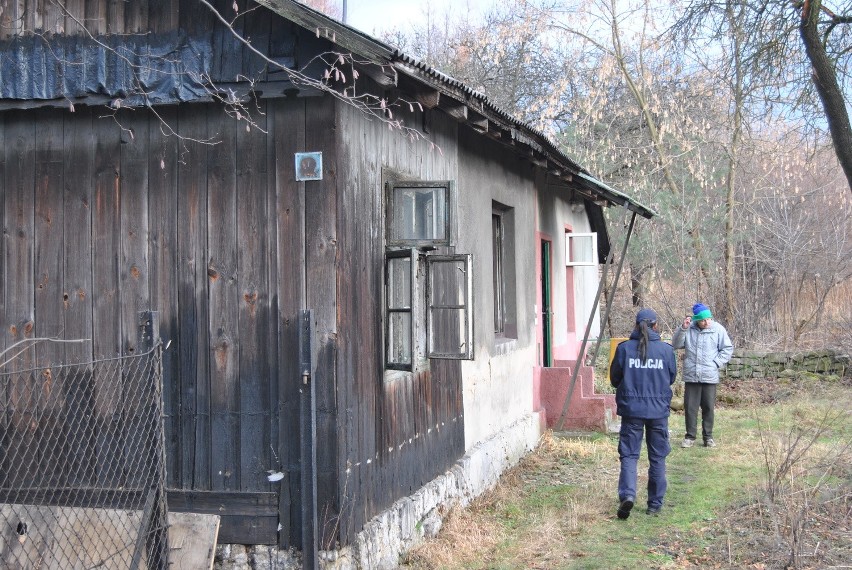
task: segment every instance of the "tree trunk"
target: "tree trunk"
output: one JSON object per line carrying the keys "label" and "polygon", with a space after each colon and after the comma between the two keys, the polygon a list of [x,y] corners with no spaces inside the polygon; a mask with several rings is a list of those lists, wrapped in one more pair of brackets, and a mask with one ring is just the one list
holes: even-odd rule
{"label": "tree trunk", "polygon": [[724,259],[725,264],[724,285],[724,304],[721,316],[721,320],[730,326],[733,322],[733,316],[736,311],[735,307],[734,284],[734,261],[735,257],[734,242],[734,201],[736,181],[736,174],[738,167],[738,154],[742,132],[743,88],[744,79],[740,54],[741,32],[732,2],[726,3],[726,14],[732,31],[734,46],[734,70],[735,74],[734,93],[735,104],[733,120],[733,131],[729,151],[729,169],[726,181],[726,199],[725,204],[726,212],[724,242],[725,246]]}
{"label": "tree trunk", "polygon": [[852,192],[852,128],[844,99],[837,80],[835,66],[827,54],[818,29],[818,20],[821,8],[821,0],[805,0],[802,9],[799,29],[805,48],[807,56],[812,66],[812,78],[823,106],[837,157],[846,176],[848,185]]}

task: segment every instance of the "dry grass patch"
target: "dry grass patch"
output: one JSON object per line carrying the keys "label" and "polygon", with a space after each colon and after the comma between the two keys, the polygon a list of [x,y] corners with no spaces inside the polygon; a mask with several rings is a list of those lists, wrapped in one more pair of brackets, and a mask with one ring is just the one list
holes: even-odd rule
{"label": "dry grass patch", "polygon": [[[410,553],[406,567],[419,570],[513,570],[521,568],[550,570],[644,568],[816,568],[843,567],[852,557],[852,400],[849,395],[852,384],[785,383],[770,379],[724,386],[737,393],[732,403],[720,405],[716,415],[720,447],[711,451],[703,448],[679,449],[677,435],[668,462],[669,488],[662,516],[649,518],[640,504],[628,521],[616,521],[615,512],[619,463],[615,438],[600,435],[595,438],[562,438],[547,432],[538,447],[504,475],[495,487],[475,500],[467,509],[450,512],[439,535]],[[647,458],[640,458],[638,489],[645,489]],[[683,415],[672,415],[670,428],[682,435]]]}
{"label": "dry grass patch", "polygon": [[504,473],[495,487],[479,496],[465,509],[453,509],[446,518],[438,539],[429,541],[411,550],[405,560],[406,567],[418,570],[496,568],[555,568],[563,566],[567,560],[583,556],[582,552],[573,552],[566,537],[581,535],[588,525],[598,524],[611,515],[615,482],[618,474],[618,458],[613,456],[611,441],[556,437],[547,431],[536,451],[524,457],[518,465]]}
{"label": "dry grass patch", "polygon": [[453,508],[444,519],[439,539],[428,541],[416,547],[409,552],[405,560],[406,567],[418,570],[432,570],[442,568],[458,568],[461,561],[476,561],[479,553],[492,550],[503,540],[504,530],[501,524],[489,516],[484,516],[477,504],[486,499],[489,492],[478,498],[468,509]]}

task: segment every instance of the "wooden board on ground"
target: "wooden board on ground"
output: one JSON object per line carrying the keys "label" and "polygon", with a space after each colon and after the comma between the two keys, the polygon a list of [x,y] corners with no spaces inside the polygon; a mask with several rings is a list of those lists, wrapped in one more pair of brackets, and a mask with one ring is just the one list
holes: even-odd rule
{"label": "wooden board on ground", "polygon": [[212,568],[213,564],[220,520],[219,515],[169,512],[169,524],[170,570],[195,570]]}
{"label": "wooden board on ground", "polygon": [[[142,511],[11,504],[0,504],[0,568],[51,567],[86,568],[102,565],[110,568],[123,569],[132,567]],[[217,540],[220,519],[219,515],[187,513],[169,513],[170,570],[195,570],[212,568]],[[146,566],[143,556],[138,567],[143,570]]]}
{"label": "wooden board on ground", "polygon": [[101,565],[115,569],[129,568],[134,554],[141,515],[140,511],[12,504],[0,504],[0,568],[89,568]]}

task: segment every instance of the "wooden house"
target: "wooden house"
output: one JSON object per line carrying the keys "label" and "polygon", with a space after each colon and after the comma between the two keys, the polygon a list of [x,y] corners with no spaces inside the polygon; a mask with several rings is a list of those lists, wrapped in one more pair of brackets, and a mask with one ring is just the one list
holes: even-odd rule
{"label": "wooden house", "polygon": [[135,352],[138,311],[156,311],[165,348],[163,370],[169,509],[222,514],[219,543],[260,544],[324,548],[350,544],[371,519],[449,470],[485,443],[501,436],[508,449],[529,449],[543,430],[547,399],[564,393],[595,298],[599,266],[610,250],[602,208],[613,205],[649,218],[651,211],[598,181],[539,132],[502,112],[480,94],[391,47],[290,0],[228,1],[175,0],[2,1],[0,36],[0,216],[4,228],[0,270],[0,349],[28,336],[91,340],[65,349],[62,357],[75,361]]}

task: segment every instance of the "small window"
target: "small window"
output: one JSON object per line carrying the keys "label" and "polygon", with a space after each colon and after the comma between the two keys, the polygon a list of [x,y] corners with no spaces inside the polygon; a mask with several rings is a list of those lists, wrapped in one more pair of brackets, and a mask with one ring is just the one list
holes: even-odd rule
{"label": "small window", "polygon": [[566,266],[598,266],[597,241],[597,233],[566,233]]}
{"label": "small window", "polygon": [[413,250],[390,251],[386,253],[386,312],[387,316],[386,329],[386,365],[388,369],[405,370],[412,370],[414,358],[413,351],[414,293],[417,253]]}
{"label": "small window", "polygon": [[427,255],[427,310],[428,354],[429,358],[460,359],[473,359],[472,289],[471,254],[461,255]]}
{"label": "small window", "polygon": [[492,213],[492,243],[493,305],[494,329],[495,333],[499,335],[504,332],[504,317],[505,313],[504,300],[504,277],[503,273],[504,265],[504,233],[502,212],[496,211]]}
{"label": "small window", "polygon": [[398,246],[422,246],[449,245],[451,224],[450,215],[450,181],[442,182],[397,182],[389,186],[389,245]]}
{"label": "small window", "polygon": [[514,227],[514,210],[497,202],[492,202],[492,271],[494,331],[497,338],[517,338],[517,330],[515,312],[516,287],[515,280]]}

